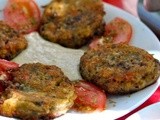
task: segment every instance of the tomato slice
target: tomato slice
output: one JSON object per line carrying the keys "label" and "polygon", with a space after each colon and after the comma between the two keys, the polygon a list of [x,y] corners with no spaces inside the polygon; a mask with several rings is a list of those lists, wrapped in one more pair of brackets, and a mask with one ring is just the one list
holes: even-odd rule
{"label": "tomato slice", "polygon": [[103,38],[97,38],[93,39],[93,41],[89,44],[89,48],[93,49],[94,48],[97,46],[99,45],[97,44],[103,44]]}
{"label": "tomato slice", "polygon": [[1,93],[4,89],[5,91],[6,86],[7,88],[7,83],[9,82],[6,82],[12,80],[12,76],[10,74],[11,71],[9,71],[17,68],[20,66],[17,64],[17,63],[9,61],[2,59],[0,59],[0,91]]}
{"label": "tomato slice", "polygon": [[[128,44],[130,42],[132,34],[132,27],[130,23],[123,19],[118,17],[115,18],[105,26],[105,33],[103,37],[101,38],[100,39],[100,40],[98,38],[92,41],[90,45],[89,46],[90,48],[94,48],[95,47],[99,44],[107,43],[112,43],[116,44],[120,43],[124,43]],[[100,41],[102,42],[100,43],[99,41]]]}
{"label": "tomato slice", "polygon": [[37,30],[40,24],[40,11],[37,5],[34,0],[8,0],[8,2],[4,9],[3,14],[4,12],[4,19],[8,25],[9,25],[21,33],[29,33],[33,31]]}
{"label": "tomato slice", "polygon": [[85,81],[79,81],[75,83],[75,89],[77,96],[77,97],[75,101],[74,107],[75,109],[83,112],[100,111],[104,110],[106,106],[106,96],[103,90],[102,90],[93,84]]}
{"label": "tomato slice", "polygon": [[0,71],[6,71],[18,68],[19,66],[20,65],[14,62],[9,61],[2,59],[0,59]]}
{"label": "tomato slice", "polygon": [[131,41],[132,31],[132,26],[125,20],[121,18],[117,17],[110,22],[110,23],[105,26],[105,35],[104,35],[106,40],[112,41],[114,43],[129,43],[130,39]]}

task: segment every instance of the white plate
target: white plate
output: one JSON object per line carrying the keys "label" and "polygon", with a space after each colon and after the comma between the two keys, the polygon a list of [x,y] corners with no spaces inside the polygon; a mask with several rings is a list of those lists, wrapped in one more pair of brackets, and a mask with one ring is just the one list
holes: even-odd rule
{"label": "white plate", "polygon": [[[30,46],[13,60],[21,64],[31,62],[40,62],[48,64],[55,64],[61,68],[68,77],[72,80],[77,79],[81,79],[81,77],[78,70],[79,60],[81,56],[82,56],[84,51],[79,49],[80,50],[68,49],[64,48],[58,45],[44,40],[40,37],[38,33],[33,33],[26,36]],[[158,79],[158,81],[154,84],[140,91],[130,95],[118,96],[106,96],[108,97],[107,106],[106,110],[100,113],[82,114],[71,111],[70,111],[64,115],[56,119],[57,120],[95,120],[114,119],[118,118],[128,113],[139,106],[140,105],[150,97],[155,91],[158,87],[160,83],[160,79]],[[141,23],[139,19],[122,10],[108,4],[104,3],[104,9],[107,13],[104,19],[105,19],[106,23],[107,23],[112,19],[115,17],[121,17],[129,22],[133,27],[133,35],[130,44],[144,49],[148,51],[153,54],[154,54],[154,57],[160,60],[160,43],[155,35],[142,23]],[[51,0],[36,0],[36,1],[39,6],[44,5],[50,1]],[[6,0],[1,0],[0,3],[0,9],[4,9],[3,8],[6,2]],[[3,117],[0,117],[1,120],[4,119],[6,120],[10,118]],[[0,17],[3,18],[2,13],[1,13]]]}
{"label": "white plate", "polygon": [[149,106],[148,106],[141,110],[135,113],[126,119],[127,120],[160,120],[160,102],[156,103],[155,103]]}

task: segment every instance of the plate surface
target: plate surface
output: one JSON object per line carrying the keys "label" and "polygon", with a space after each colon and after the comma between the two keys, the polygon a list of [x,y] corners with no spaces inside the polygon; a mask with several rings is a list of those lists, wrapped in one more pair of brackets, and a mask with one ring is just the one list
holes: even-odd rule
{"label": "plate surface", "polygon": [[155,103],[147,107],[146,107],[143,109],[135,113],[126,119],[127,120],[156,120],[160,119],[160,102],[156,103]]}
{"label": "plate surface", "polygon": [[[84,51],[81,49],[69,49],[62,47],[59,45],[52,43],[49,42],[40,37],[38,33],[35,32],[28,35],[26,35],[26,39],[28,40],[29,44],[28,48],[19,55],[12,61],[14,61],[20,64],[34,62],[40,62],[46,64],[54,64],[60,67],[68,77],[72,80],[78,79],[82,79],[79,73],[79,68],[78,70],[80,56],[81,57],[83,55]],[[140,91],[133,94],[121,96],[108,96],[107,107],[103,112],[99,113],[84,114],[73,112],[75,111],[70,111],[64,115],[56,119],[57,120],[94,120],[115,119],[120,117],[128,113],[140,105],[148,99],[155,91],[158,87],[160,83],[160,77],[157,82],[154,84]],[[104,3],[104,9],[106,12],[105,20],[107,24],[110,20],[111,20],[116,17],[121,17],[126,20],[132,25],[133,29],[133,34],[132,39],[130,43],[132,45],[144,49],[150,53],[154,54],[154,57],[160,60],[160,43],[156,36],[137,18],[122,10],[111,5]],[[41,6],[46,4],[51,0],[35,0],[41,9]],[[0,9],[3,10],[5,3],[6,5],[6,0],[1,0],[0,3]],[[2,117],[1,115],[0,119],[3,120],[9,120],[14,118],[10,118]],[[0,18],[3,19],[3,16],[1,11]]]}

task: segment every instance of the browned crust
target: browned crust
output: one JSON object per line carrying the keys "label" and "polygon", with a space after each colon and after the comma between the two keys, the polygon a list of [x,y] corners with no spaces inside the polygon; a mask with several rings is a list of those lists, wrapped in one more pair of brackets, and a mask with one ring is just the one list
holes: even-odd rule
{"label": "browned crust", "polygon": [[26,49],[27,45],[28,45],[26,40],[23,35],[20,34],[6,24],[2,21],[0,21],[0,58],[10,60],[17,56],[17,55],[25,49]]}
{"label": "browned crust", "polygon": [[112,45],[107,45],[99,46],[93,49],[89,50],[81,57],[80,66],[80,72],[84,79],[92,82],[104,89],[107,93],[114,94],[123,94],[135,92],[144,88],[154,83],[158,78],[160,74],[160,65],[159,61],[154,58],[153,55],[150,54],[144,50],[131,46],[123,44],[115,45],[110,44]]}
{"label": "browned crust", "polygon": [[57,67],[53,65],[44,65],[40,63],[29,63],[31,64],[26,64],[22,65],[19,69],[13,71],[12,73],[13,79],[12,83],[6,90],[2,95],[0,99],[1,100],[0,109],[0,114],[6,116],[13,117],[17,117],[23,119],[37,119],[37,120],[41,118],[54,118],[66,113],[72,106],[76,97],[74,89],[74,87],[67,77],[64,75],[60,68]]}
{"label": "browned crust", "polygon": [[104,14],[103,5],[101,0],[53,0],[45,9],[42,18],[42,23],[40,31],[40,34],[46,39],[52,42],[54,42],[62,45],[63,46],[73,48],[78,48],[82,46],[88,42],[92,39],[94,35],[101,35],[104,31],[104,25],[103,18]]}

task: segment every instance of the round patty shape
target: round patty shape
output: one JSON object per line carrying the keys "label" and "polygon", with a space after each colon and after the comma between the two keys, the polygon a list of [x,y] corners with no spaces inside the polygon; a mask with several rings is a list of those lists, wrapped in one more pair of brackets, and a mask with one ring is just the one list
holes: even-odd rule
{"label": "round patty shape", "polygon": [[94,35],[101,35],[104,31],[104,25],[103,18],[104,14],[102,1],[100,0],[53,0],[50,4],[46,6],[42,17],[42,24],[40,30],[40,32],[41,36],[50,41],[61,44],[63,46],[73,48],[78,48],[82,46],[86,43],[89,42]]}
{"label": "round patty shape", "polygon": [[110,45],[106,45],[98,46],[85,52],[80,61],[80,70],[81,74],[84,79],[92,82],[104,89],[107,93],[114,94],[125,94],[134,92],[142,89],[154,83],[158,78],[160,74],[160,66],[159,61],[154,58],[153,57],[153,56],[144,50],[136,47],[123,44],[108,44]]}
{"label": "round patty shape", "polygon": [[1,59],[5,59],[10,60],[17,56],[20,52],[24,50],[27,46],[28,45],[26,40],[23,35],[22,35],[17,32],[12,28],[7,25],[7,24],[2,21],[0,21],[0,57]]}
{"label": "round patty shape", "polygon": [[56,117],[61,115],[67,112],[73,104],[76,97],[74,89],[74,87],[67,77],[64,75],[60,68],[57,67],[53,65],[44,65],[40,63],[31,63],[29,64],[25,64],[23,65],[18,69],[12,72],[13,79],[12,83],[3,94],[1,98],[0,110],[0,114],[5,116],[22,118],[23,119],[48,119]]}

